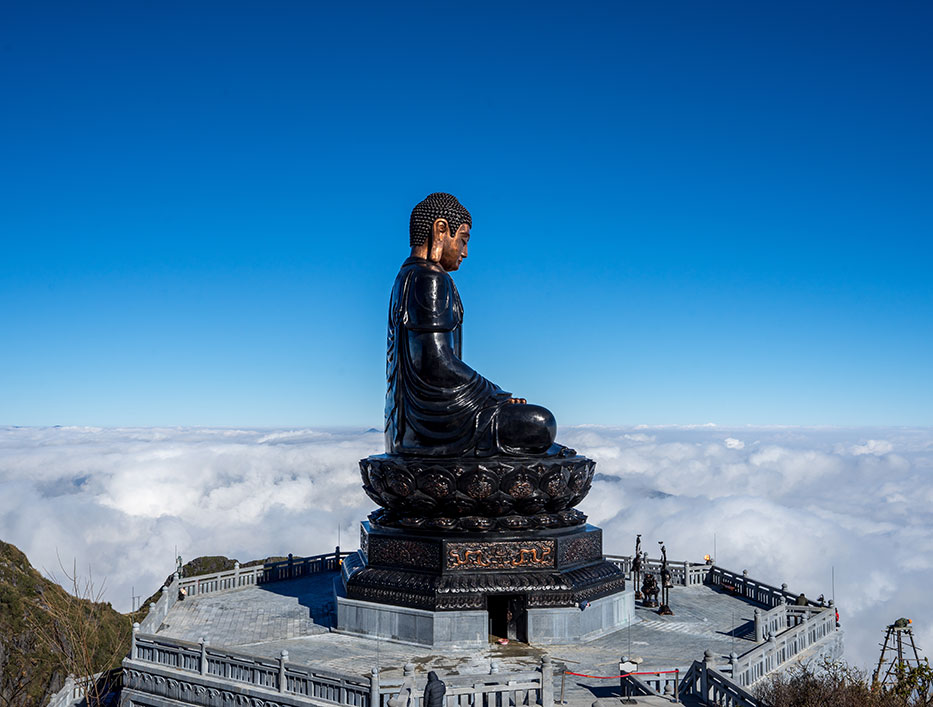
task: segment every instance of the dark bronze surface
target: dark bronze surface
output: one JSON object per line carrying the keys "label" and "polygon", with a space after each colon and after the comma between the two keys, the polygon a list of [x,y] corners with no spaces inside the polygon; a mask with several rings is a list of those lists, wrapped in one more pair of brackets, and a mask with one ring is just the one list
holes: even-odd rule
{"label": "dark bronze surface", "polygon": [[575,606],[582,600],[592,600],[624,589],[625,577],[621,570],[603,559],[600,529],[590,526],[541,531],[436,534],[380,527],[363,522],[361,551],[346,560],[344,570],[345,587],[349,598],[434,610],[448,610],[485,607],[485,595],[505,592],[525,594],[531,607]]}
{"label": "dark bronze surface", "polygon": [[647,608],[659,608],[658,599],[659,587],[655,576],[650,572],[645,572],[641,590],[643,597],[643,605]]}
{"label": "dark bronze surface", "polygon": [[376,566],[384,565],[389,566],[406,567],[423,571],[440,570],[441,566],[441,547],[439,543],[426,540],[403,537],[377,537],[374,542],[368,543],[366,554],[369,564]]}
{"label": "dark bronze surface", "polygon": [[558,566],[570,566],[602,559],[602,529],[594,528],[590,532],[563,540],[558,545]]}
{"label": "dark bronze surface", "polygon": [[[502,538],[487,534],[460,534],[453,536],[413,536],[405,531],[369,527],[364,523],[363,531],[370,558],[361,551],[346,558],[343,569],[344,585],[348,598],[437,611],[451,611],[461,609],[484,609],[487,594],[524,594],[530,607],[570,607],[618,592],[625,588],[625,576],[619,568],[602,558],[601,530],[591,527],[507,534]],[[582,540],[588,545],[590,554],[586,560],[576,555],[584,545],[572,545]],[[445,556],[439,570],[433,545]],[[561,552],[560,547],[569,543],[571,552]]]}
{"label": "dark bronze surface", "polygon": [[427,458],[407,458],[391,455],[379,455],[360,460],[364,491],[385,510],[377,519],[381,525],[442,530],[463,530],[530,529],[569,526],[584,523],[585,515],[572,509],[589,491],[595,470],[595,462],[566,450],[572,456],[478,458],[472,457],[453,459]]}
{"label": "dark bronze surface", "polygon": [[544,454],[552,447],[556,432],[556,419],[546,408],[526,404],[523,398],[515,398],[465,364],[462,359],[463,306],[456,287],[448,272],[456,270],[467,256],[472,217],[452,195],[437,193],[428,196],[413,209],[410,224],[411,256],[402,265],[390,297],[387,344],[387,392],[385,412],[386,453],[445,457]]}

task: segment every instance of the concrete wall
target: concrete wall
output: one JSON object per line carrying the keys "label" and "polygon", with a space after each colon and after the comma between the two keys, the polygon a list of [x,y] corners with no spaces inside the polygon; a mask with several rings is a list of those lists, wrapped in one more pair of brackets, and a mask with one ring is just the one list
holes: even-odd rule
{"label": "concrete wall", "polygon": [[578,607],[566,608],[534,608],[528,610],[528,639],[530,643],[541,644],[585,642],[615,631],[628,625],[634,620],[634,590],[627,589],[621,592],[592,601],[588,607],[582,610]]}
{"label": "concrete wall", "polygon": [[483,647],[488,643],[488,616],[486,611],[478,610],[434,612],[349,599],[338,595],[336,599],[337,607],[337,632],[427,646]]}

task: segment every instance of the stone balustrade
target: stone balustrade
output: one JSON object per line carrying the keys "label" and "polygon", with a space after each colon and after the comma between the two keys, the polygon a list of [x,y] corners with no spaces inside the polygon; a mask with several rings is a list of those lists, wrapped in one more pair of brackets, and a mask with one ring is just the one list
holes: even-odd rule
{"label": "stone balustrade", "polygon": [[[770,608],[786,603],[794,603],[799,597],[788,591],[785,584],[780,588],[749,578],[745,572],[741,573],[732,572],[714,565],[709,568],[707,583],[713,586],[717,586]],[[819,608],[818,603],[808,599],[806,605]]]}
{"label": "stone balustrade", "polygon": [[177,574],[172,577],[170,582],[161,589],[161,594],[158,600],[151,605],[145,618],[140,623],[140,630],[144,633],[156,633],[172,607],[178,599],[179,587],[179,580]]}
{"label": "stone balustrade", "polygon": [[[487,675],[475,675],[443,676],[446,685],[446,707],[531,707],[538,704],[550,707],[554,704],[553,679],[549,657],[545,656],[541,671],[510,672]],[[408,707],[424,707],[423,703],[424,679],[415,682],[409,697]]]}
{"label": "stone balustrade", "polygon": [[753,618],[755,638],[755,643],[760,643],[768,638],[769,636],[778,634],[788,627],[787,620],[787,604],[779,604],[770,609],[763,611],[757,607],[754,611]]}
{"label": "stone balustrade", "polygon": [[[668,569],[671,573],[672,583],[678,586],[695,586],[704,584],[712,566],[705,563],[693,563],[686,561],[668,561]],[[628,574],[632,572],[632,556],[616,555],[607,555],[604,557]],[[662,559],[649,558],[643,561],[643,571],[651,572],[656,574],[660,572],[662,565]]]}
{"label": "stone balustrade", "polygon": [[[276,660],[209,646],[202,642],[197,644],[177,639],[141,634],[135,626],[131,654],[124,662],[124,688],[174,699],[179,699],[166,693],[168,681],[186,683],[196,694],[198,685],[210,687],[217,682],[226,686],[227,693],[245,688],[295,697],[289,704],[310,704],[309,700],[353,707],[370,707],[373,694],[377,696],[376,704],[381,704],[378,672],[368,678],[288,663],[287,650]],[[210,701],[196,704],[214,704]]]}
{"label": "stone balustrade", "polygon": [[680,695],[698,697],[705,705],[715,705],[719,707],[764,707],[762,702],[713,667],[711,654],[707,653],[703,661],[695,661],[682,677],[679,688]]}
{"label": "stone balustrade", "polygon": [[103,695],[120,689],[122,678],[122,669],[118,668],[111,670],[97,673],[89,678],[76,678],[72,675],[68,676],[62,689],[50,697],[45,707],[80,707],[87,704],[89,688],[92,684],[96,684],[97,695]]}
{"label": "stone balustrade", "polygon": [[[680,676],[683,671],[677,669],[672,672],[667,671],[650,674],[630,675],[623,679],[623,694],[628,696],[643,695],[662,695],[674,699],[679,693]],[[633,686],[628,693],[625,686],[629,680]]]}
{"label": "stone balustrade", "polygon": [[295,557],[291,555],[285,560],[242,568],[236,562],[233,569],[221,572],[182,578],[176,572],[168,584],[162,588],[160,598],[151,605],[147,614],[139,626],[143,634],[155,634],[183,590],[186,596],[195,596],[247,586],[302,577],[321,572],[336,571],[340,569],[343,559],[352,553],[340,551],[339,546],[335,552],[306,557]]}
{"label": "stone balustrade", "polygon": [[193,596],[271,582],[298,578],[321,572],[335,571],[339,570],[343,559],[352,553],[340,551],[339,546],[335,552],[306,557],[295,557],[290,554],[285,560],[246,567],[240,567],[237,562],[233,569],[211,574],[188,577],[179,579],[177,589],[185,591],[187,596]]}
{"label": "stone balustrade", "polygon": [[[138,625],[134,627],[131,655],[124,661],[124,689],[127,695],[152,695],[207,707],[223,705],[230,695],[245,694],[269,701],[274,694],[277,704],[292,706],[326,703],[347,707],[388,707],[389,699],[404,692],[408,707],[421,707],[424,682],[415,680],[413,674],[407,677],[407,688],[402,682],[380,684],[379,671],[375,666],[367,677],[288,663],[287,650],[276,660],[177,639],[141,634]],[[445,676],[448,707],[491,707],[553,704],[553,670],[550,657],[544,656],[539,670],[501,673],[496,669],[488,675]]]}
{"label": "stone balustrade", "polygon": [[736,684],[745,687],[752,685],[766,675],[799,656],[806,651],[821,642],[832,651],[836,651],[834,645],[827,645],[825,639],[836,633],[835,610],[831,607],[820,608],[783,606],[775,608],[784,612],[782,619],[786,627],[783,631],[771,633],[764,641],[747,652],[730,660],[732,679]]}

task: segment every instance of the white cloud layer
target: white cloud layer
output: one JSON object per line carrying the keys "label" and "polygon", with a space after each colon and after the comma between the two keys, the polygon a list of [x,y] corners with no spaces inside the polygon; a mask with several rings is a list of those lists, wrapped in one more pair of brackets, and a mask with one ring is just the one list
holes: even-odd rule
{"label": "white cloud layer", "polygon": [[[928,599],[933,567],[933,429],[719,428],[713,425],[648,427],[633,428],[575,427],[561,430],[561,441],[598,460],[595,487],[580,508],[605,530],[606,552],[631,554],[635,533],[643,533],[647,548],[664,539],[672,558],[697,560],[716,546],[717,563],[734,570],[748,569],[752,577],[814,596],[832,593],[832,571],[850,659],[866,667],[875,659],[883,628],[901,615],[913,618],[919,646],[933,652],[933,612]],[[153,592],[172,569],[175,547],[185,560],[201,555],[221,554],[245,560],[289,553],[312,554],[332,550],[340,533],[343,547],[357,547],[359,522],[374,506],[360,488],[357,459],[382,450],[382,433],[351,431],[186,429],[0,428],[0,538],[21,548],[37,568],[60,575],[58,556],[69,567],[72,560],[107,582],[106,597],[120,610],[129,610],[132,588],[144,597]]]}

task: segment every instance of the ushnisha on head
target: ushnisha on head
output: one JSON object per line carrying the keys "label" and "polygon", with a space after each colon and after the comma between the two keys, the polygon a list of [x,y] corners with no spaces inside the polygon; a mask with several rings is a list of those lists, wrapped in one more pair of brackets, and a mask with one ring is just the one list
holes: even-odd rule
{"label": "ushnisha on head", "polygon": [[439,264],[445,271],[450,272],[458,269],[462,260],[468,256],[468,245],[472,220],[469,212],[453,195],[445,193],[432,193],[415,206],[410,216],[410,244],[412,248],[412,256],[419,257]]}

